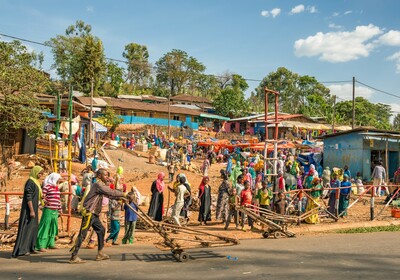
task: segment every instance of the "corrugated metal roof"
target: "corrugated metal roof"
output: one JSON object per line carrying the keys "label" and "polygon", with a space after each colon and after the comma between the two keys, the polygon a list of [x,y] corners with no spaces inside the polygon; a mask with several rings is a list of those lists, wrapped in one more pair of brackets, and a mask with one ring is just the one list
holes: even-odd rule
{"label": "corrugated metal roof", "polygon": [[173,96],[172,95],[171,100],[176,101],[196,102],[197,103],[207,103],[211,104],[212,102],[212,101],[206,98],[198,96],[195,96],[182,94],[180,95]]}
{"label": "corrugated metal roof", "polygon": [[201,113],[200,116],[200,117],[207,118],[222,120],[230,120],[229,118],[217,115],[205,113]]}

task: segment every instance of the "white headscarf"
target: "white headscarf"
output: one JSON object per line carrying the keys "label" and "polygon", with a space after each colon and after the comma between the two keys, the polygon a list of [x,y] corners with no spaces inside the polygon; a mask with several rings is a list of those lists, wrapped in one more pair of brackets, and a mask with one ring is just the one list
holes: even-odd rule
{"label": "white headscarf", "polygon": [[50,185],[55,186],[56,186],[58,181],[61,177],[61,175],[57,173],[52,173],[46,177],[44,181],[44,186]]}

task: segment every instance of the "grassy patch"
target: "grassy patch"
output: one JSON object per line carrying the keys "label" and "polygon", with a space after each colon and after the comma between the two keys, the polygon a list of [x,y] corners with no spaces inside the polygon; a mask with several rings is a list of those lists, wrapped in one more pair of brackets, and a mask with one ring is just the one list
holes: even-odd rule
{"label": "grassy patch", "polygon": [[400,231],[400,225],[388,225],[390,226],[386,226],[366,227],[361,227],[345,229],[336,230],[335,232],[338,233],[361,233],[380,232],[388,232]]}

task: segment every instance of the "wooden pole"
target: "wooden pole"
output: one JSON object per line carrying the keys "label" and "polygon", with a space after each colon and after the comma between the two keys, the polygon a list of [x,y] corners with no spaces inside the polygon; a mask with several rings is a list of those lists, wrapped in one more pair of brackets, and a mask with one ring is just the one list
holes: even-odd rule
{"label": "wooden pole", "polygon": [[334,133],[335,126],[335,122],[336,106],[336,95],[334,95],[333,98],[333,109],[332,124],[332,133]]}
{"label": "wooden pole", "polygon": [[355,77],[353,77],[352,90],[352,129],[356,128],[355,127]]}
{"label": "wooden pole", "polygon": [[70,93],[68,106],[69,126],[68,148],[68,184],[69,188],[68,201],[68,208],[67,227],[67,231],[68,233],[70,229],[72,210],[72,194],[71,196],[72,190],[71,180],[72,170],[72,121],[73,113],[72,100],[73,90],[71,86],[70,91]]}
{"label": "wooden pole", "polygon": [[94,84],[93,79],[92,77],[91,86],[91,91],[90,108],[90,115],[89,132],[89,148],[92,147],[92,123],[93,107],[93,100]]}
{"label": "wooden pole", "polygon": [[373,186],[371,190],[372,194],[371,193],[370,208],[370,219],[371,221],[374,220],[374,208],[375,192],[375,186]]}
{"label": "wooden pole", "polygon": [[265,127],[265,134],[264,157],[264,178],[266,178],[267,174],[267,160],[266,160],[268,156],[267,148],[268,148],[268,126],[268,92],[266,87],[265,90],[265,115],[264,119]]}
{"label": "wooden pole", "polygon": [[171,136],[170,121],[170,100],[171,94],[169,94],[168,99],[168,140],[169,140]]}

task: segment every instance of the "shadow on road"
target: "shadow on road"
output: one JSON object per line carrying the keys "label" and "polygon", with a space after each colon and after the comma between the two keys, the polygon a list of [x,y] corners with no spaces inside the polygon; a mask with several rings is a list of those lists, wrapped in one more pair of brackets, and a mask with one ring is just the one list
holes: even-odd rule
{"label": "shadow on road", "polygon": [[[173,256],[172,253],[167,253],[145,254],[147,253],[142,254],[130,253],[122,253],[121,261],[132,261],[155,262],[161,262],[163,261],[176,262],[176,260]],[[196,251],[186,252],[188,253],[191,260],[203,259],[218,258],[225,258],[225,256],[214,252],[212,251],[206,251],[202,250],[204,251]]]}

